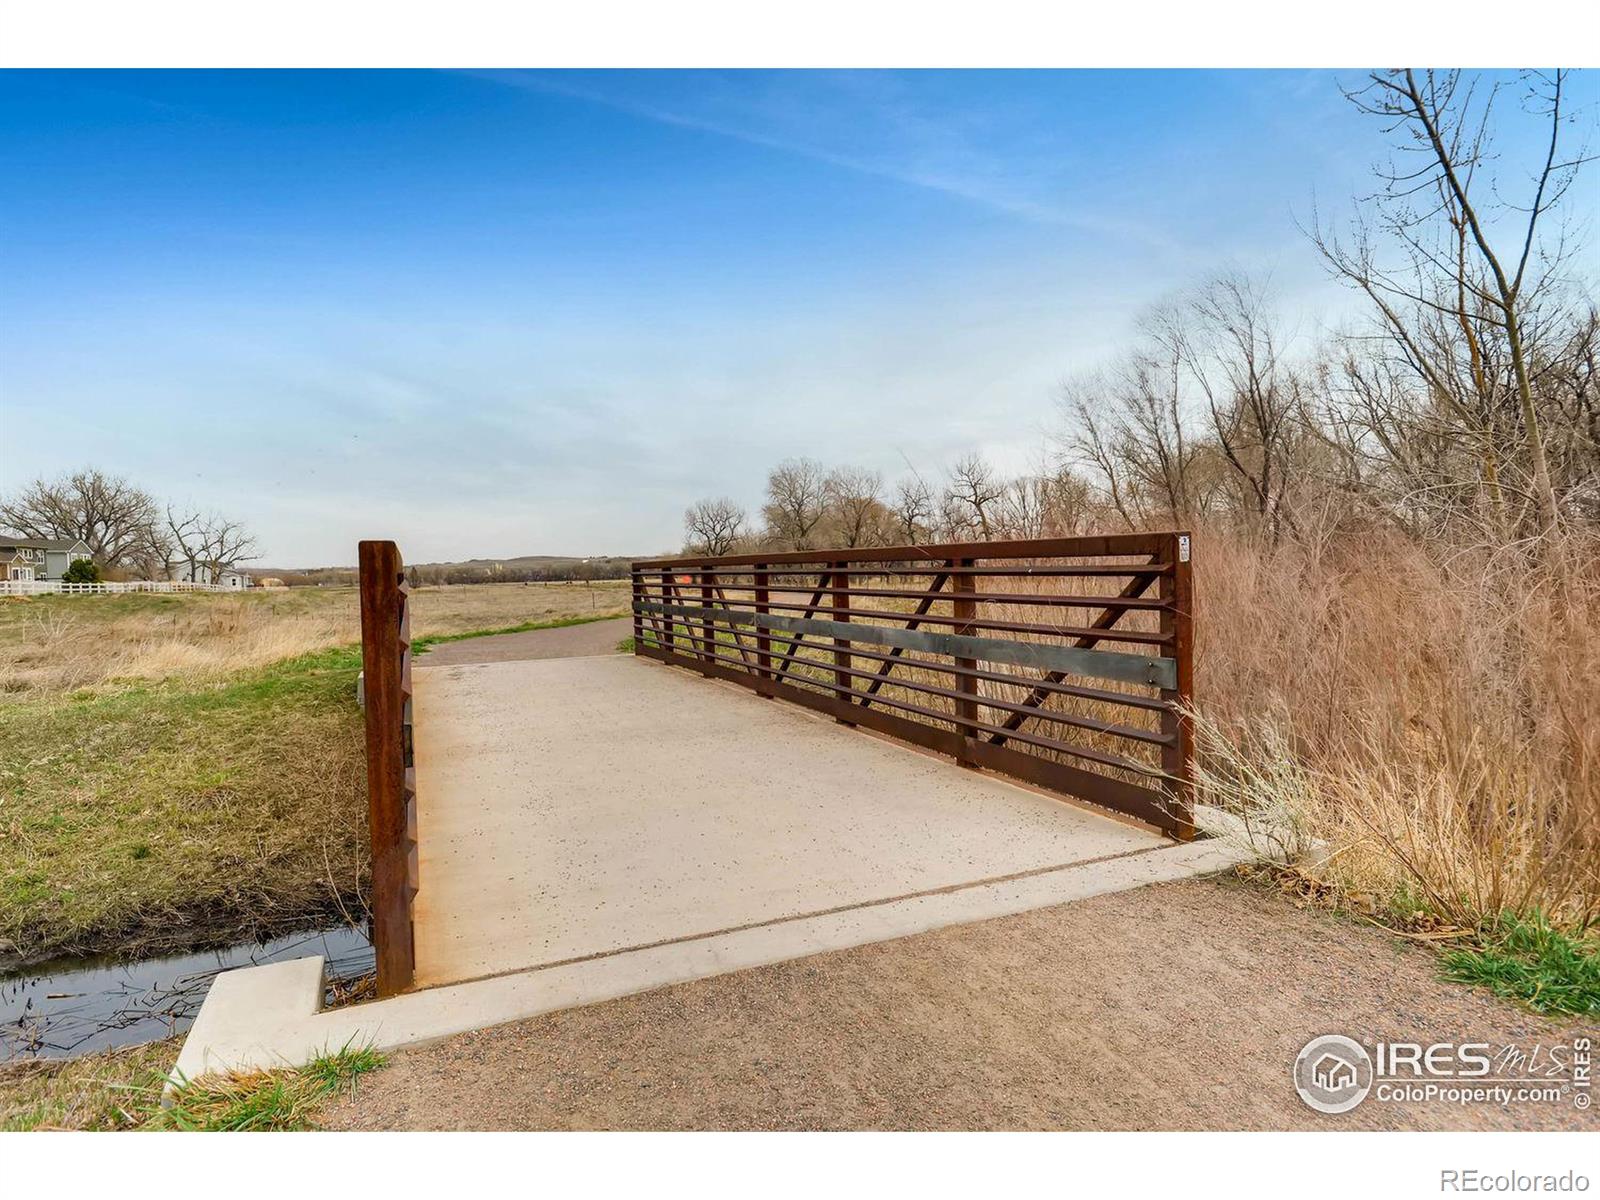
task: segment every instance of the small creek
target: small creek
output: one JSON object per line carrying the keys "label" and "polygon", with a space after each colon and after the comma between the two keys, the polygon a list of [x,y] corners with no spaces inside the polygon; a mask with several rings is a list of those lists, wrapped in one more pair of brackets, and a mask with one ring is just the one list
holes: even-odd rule
{"label": "small creek", "polygon": [[215,976],[222,971],[314,955],[324,956],[329,982],[350,980],[372,970],[375,956],[363,931],[340,926],[259,943],[250,942],[219,950],[125,962],[106,957],[56,960],[0,976],[0,1063],[29,1058],[69,1058],[99,1050],[154,1041],[189,1028]]}

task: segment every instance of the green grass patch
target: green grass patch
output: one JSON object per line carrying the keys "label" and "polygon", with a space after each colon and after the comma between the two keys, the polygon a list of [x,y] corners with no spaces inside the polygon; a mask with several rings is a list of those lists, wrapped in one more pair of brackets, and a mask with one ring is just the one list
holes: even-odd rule
{"label": "green grass patch", "polygon": [[521,623],[517,625],[413,638],[412,649],[414,654],[422,654],[435,645],[485,637],[569,627],[624,617],[629,614],[624,609],[600,614]]}
{"label": "green grass patch", "polygon": [[364,769],[360,712],[353,699],[360,651],[346,647],[303,656],[211,684],[171,682],[15,700],[0,706],[0,960],[32,961],[59,953],[158,952],[291,932],[355,907],[366,864]]}
{"label": "green grass patch", "polygon": [[24,1062],[0,1067],[0,1132],[59,1130],[285,1131],[312,1129],[322,1106],[339,1095],[353,1092],[359,1079],[384,1065],[384,1056],[369,1048],[348,1047],[322,1055],[303,1068],[206,1077],[183,1084],[165,1104],[168,1067],[179,1051],[181,1038],[100,1053],[72,1060]]}
{"label": "green grass patch", "polygon": [[1483,931],[1473,945],[1446,950],[1442,957],[1444,976],[1452,981],[1488,988],[1500,996],[1521,1002],[1546,1015],[1600,1015],[1600,943],[1592,937],[1579,939],[1552,928],[1541,914],[1525,919],[1504,915]]}
{"label": "green grass patch", "polygon": [[630,634],[619,641],[616,647],[616,652],[620,654],[631,654],[636,652],[636,640],[634,636]]}
{"label": "green grass patch", "polygon": [[246,1073],[196,1080],[179,1088],[168,1107],[157,1106],[144,1120],[142,1128],[214,1132],[296,1131],[314,1128],[314,1119],[319,1109],[336,1095],[354,1093],[357,1079],[382,1067],[386,1058],[370,1048],[346,1048],[320,1056],[303,1068]]}

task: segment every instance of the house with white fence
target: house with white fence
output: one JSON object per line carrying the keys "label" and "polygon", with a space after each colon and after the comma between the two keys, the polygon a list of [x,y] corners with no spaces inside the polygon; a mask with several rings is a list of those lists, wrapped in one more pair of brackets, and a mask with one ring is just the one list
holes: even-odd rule
{"label": "house with white fence", "polygon": [[80,539],[29,538],[0,533],[0,580],[31,583],[36,582],[59,581],[74,560],[91,558],[90,548]]}
{"label": "house with white fence", "polygon": [[173,568],[166,579],[84,583],[63,581],[64,574],[73,561],[92,558],[90,548],[80,539],[33,538],[0,533],[0,596],[31,596],[48,594],[97,595],[137,592],[223,592],[248,589],[253,583],[248,575],[230,568],[215,568],[202,563],[191,570],[185,563]]}
{"label": "house with white fence", "polygon": [[216,590],[241,590],[249,588],[252,584],[251,577],[243,572],[230,568],[200,562],[192,563],[185,562],[174,565],[169,578],[176,582],[210,585]]}

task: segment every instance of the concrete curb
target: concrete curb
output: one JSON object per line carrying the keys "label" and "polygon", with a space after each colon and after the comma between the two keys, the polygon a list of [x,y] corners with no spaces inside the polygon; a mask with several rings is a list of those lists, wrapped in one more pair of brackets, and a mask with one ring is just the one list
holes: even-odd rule
{"label": "concrete curb", "polygon": [[706,977],[1056,905],[1097,895],[1215,872],[1245,860],[1249,853],[1218,838],[1185,845],[1176,845],[996,882],[982,883],[820,915],[805,916],[567,963],[418,991],[380,1001],[322,1011],[323,959],[316,957],[226,972],[217,978],[181,1051],[172,1078],[192,1079],[215,1072],[301,1065],[322,1053],[351,1044],[387,1050]]}

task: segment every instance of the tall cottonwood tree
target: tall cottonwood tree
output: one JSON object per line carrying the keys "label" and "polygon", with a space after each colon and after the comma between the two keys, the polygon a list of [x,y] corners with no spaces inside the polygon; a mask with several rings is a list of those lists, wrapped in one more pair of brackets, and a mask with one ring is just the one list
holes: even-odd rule
{"label": "tall cottonwood tree", "polygon": [[884,544],[891,521],[891,515],[881,499],[883,480],[879,471],[844,466],[828,473],[824,486],[825,501],[828,511],[829,543],[849,548]]}
{"label": "tall cottonwood tree", "polygon": [[801,550],[810,548],[813,536],[826,513],[826,474],[822,466],[813,460],[804,457],[785,460],[768,474],[767,501],[762,509],[769,540],[788,549]]}
{"label": "tall cottonwood tree", "polygon": [[101,567],[121,567],[148,550],[160,533],[161,511],[154,496],[125,479],[90,467],[52,480],[37,479],[0,503],[0,525],[27,537],[80,539],[89,547],[92,559]]}

